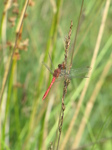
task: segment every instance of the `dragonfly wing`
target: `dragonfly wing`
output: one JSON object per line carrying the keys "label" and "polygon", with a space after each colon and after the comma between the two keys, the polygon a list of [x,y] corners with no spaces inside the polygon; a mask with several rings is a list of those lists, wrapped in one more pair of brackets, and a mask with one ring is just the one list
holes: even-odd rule
{"label": "dragonfly wing", "polygon": [[52,70],[43,62],[41,63],[49,70],[51,74],[53,74]]}
{"label": "dragonfly wing", "polygon": [[55,82],[62,81],[65,79],[64,76],[59,76],[58,79],[57,77]]}
{"label": "dragonfly wing", "polygon": [[69,78],[73,78],[82,77],[86,77],[84,75],[92,68],[88,67],[87,67],[85,68],[71,69],[70,72],[64,69],[62,70],[61,71],[60,77],[62,76],[66,77],[65,76]]}
{"label": "dragonfly wing", "polygon": [[48,53],[49,58],[52,66],[53,68],[54,70],[55,68],[52,61],[50,54]]}
{"label": "dragonfly wing", "polygon": [[65,77],[66,77],[71,80],[71,79],[76,78],[89,78],[89,77],[84,75],[80,75],[74,76],[76,75],[72,76],[68,76],[70,75],[63,77],[65,76],[59,76],[56,80],[55,82],[62,81],[66,80],[65,79]]}

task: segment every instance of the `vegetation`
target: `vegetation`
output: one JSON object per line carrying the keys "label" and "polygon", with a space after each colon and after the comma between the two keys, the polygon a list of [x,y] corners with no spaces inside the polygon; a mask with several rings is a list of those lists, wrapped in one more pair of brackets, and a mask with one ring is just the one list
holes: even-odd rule
{"label": "vegetation", "polygon": [[0,1],[0,150],[33,150],[37,149],[41,150],[50,149],[57,149],[64,150],[73,149],[77,150],[81,149],[90,150],[111,150],[112,148],[112,97],[112,88],[111,84],[112,80],[112,18],[112,0],[91,0],[93,1],[84,0],[79,26],[73,57],[72,69],[83,68],[88,66],[91,67],[87,75],[88,78],[75,78],[71,80],[68,86],[64,101],[65,110],[63,112],[63,118],[60,139],[58,136],[59,128],[58,124],[61,110],[62,103],[63,89],[64,85],[62,80],[54,84],[45,100],[42,102],[42,98],[52,79],[52,75],[42,63],[43,61],[50,69],[54,70],[48,54],[50,54],[55,70],[59,64],[62,63],[65,58],[65,51],[66,37],[68,37],[71,21],[73,21],[72,33],[70,39],[68,62],[71,58],[81,7],[83,1],[73,0],[54,0],[50,1],[46,0],[39,1],[28,0],[24,1],[10,0]]}

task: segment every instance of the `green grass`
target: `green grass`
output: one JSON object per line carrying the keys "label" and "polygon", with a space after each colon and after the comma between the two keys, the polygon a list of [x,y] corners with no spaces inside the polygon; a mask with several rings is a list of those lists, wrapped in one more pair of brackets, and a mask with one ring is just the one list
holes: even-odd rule
{"label": "green grass", "polygon": [[[19,42],[29,39],[29,43],[27,47],[27,51],[23,50],[19,50],[20,60],[13,60],[9,73],[2,100],[0,103],[0,149],[15,150],[20,150],[25,149],[32,150],[36,149],[43,150],[50,148],[50,143],[56,141],[56,133],[58,129],[58,123],[61,106],[61,100],[63,92],[63,81],[57,82],[53,85],[49,94],[43,102],[42,98],[51,81],[52,76],[48,70],[42,64],[43,61],[52,69],[50,60],[48,54],[49,53],[52,59],[55,69],[64,59],[64,50],[65,38],[68,34],[71,20],[73,20],[73,24],[70,49],[71,49],[74,41],[79,15],[80,13],[81,1],[73,0],[69,1],[65,0],[60,0],[56,1],[54,6],[50,1],[43,1],[39,2],[35,2],[34,6],[27,8],[28,17],[23,20],[23,24],[22,37]],[[94,63],[94,68],[92,68],[92,75],[84,98],[78,111],[78,114],[76,115],[81,94],[84,89],[88,79],[76,78],[72,79],[69,85],[65,99],[65,107],[64,118],[60,142],[60,150],[64,145],[64,150],[76,148],[74,144],[78,139],[78,143],[77,147],[86,146],[85,150],[112,150],[112,137],[111,133],[112,129],[112,88],[111,84],[112,80],[112,33],[112,1],[111,1],[107,16],[103,33],[98,53]],[[106,0],[92,1],[85,0],[84,3],[76,45],[73,60],[73,68],[76,68],[86,66],[90,66],[96,45],[104,10],[105,8]],[[12,12],[14,5],[7,12],[7,16],[3,16],[4,6],[3,2],[0,2],[0,93],[3,87],[3,82],[5,75],[6,66],[11,55],[11,49],[8,47],[3,48],[3,42],[5,46],[7,41],[15,43],[17,25],[20,19],[20,15],[24,6],[23,1],[19,1],[19,14],[15,22],[15,26],[11,28],[11,23],[7,22],[10,17],[15,16]],[[85,112],[89,110],[90,103],[94,106],[90,110],[90,115],[85,117]],[[81,124],[84,125],[81,121],[85,119],[86,123],[82,131],[81,129]],[[91,98],[95,100],[89,103]],[[93,145],[89,146],[86,145],[94,143]],[[8,20],[4,23],[4,19]],[[2,28],[6,25],[6,29]],[[106,140],[101,141],[106,138]]]}

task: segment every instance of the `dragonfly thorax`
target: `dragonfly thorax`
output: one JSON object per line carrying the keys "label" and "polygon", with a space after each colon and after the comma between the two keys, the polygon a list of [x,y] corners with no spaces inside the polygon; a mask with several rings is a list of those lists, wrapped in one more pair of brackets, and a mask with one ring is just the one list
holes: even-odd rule
{"label": "dragonfly thorax", "polygon": [[62,69],[58,68],[56,70],[55,68],[53,75],[54,77],[58,77],[60,75],[61,71],[61,70]]}

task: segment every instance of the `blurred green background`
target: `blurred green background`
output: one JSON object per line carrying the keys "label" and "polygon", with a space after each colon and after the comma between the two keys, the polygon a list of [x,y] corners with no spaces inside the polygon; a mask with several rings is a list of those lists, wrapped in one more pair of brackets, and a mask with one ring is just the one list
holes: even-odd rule
{"label": "blurred green background", "polygon": [[[71,49],[74,41],[82,1],[74,0],[69,1],[69,0],[44,0],[40,1],[32,1],[32,7],[28,6],[27,11],[28,16],[23,21],[22,37],[20,42],[23,43],[28,40],[28,46],[19,51],[18,54],[20,58],[19,60],[13,59],[3,96],[0,108],[0,149],[17,150],[23,149],[34,150],[38,149],[41,150],[49,149],[51,143],[56,140],[56,132],[58,129],[58,123],[61,106],[61,100],[63,92],[63,81],[56,82],[51,89],[46,99],[42,102],[42,97],[47,89],[52,79],[52,76],[42,63],[44,62],[53,70],[48,54],[49,53],[52,59],[55,69],[64,59],[64,55],[65,37],[68,36],[71,20],[73,21],[73,25],[72,32],[70,49]],[[80,147],[86,145],[82,149],[91,150],[89,149],[100,150],[112,150],[112,84],[111,86],[112,78],[112,33],[112,0],[90,0],[92,1],[85,0],[81,17],[76,45],[74,53],[73,64],[73,69],[89,66],[92,67],[91,64],[97,43],[97,39],[100,34],[99,31],[102,25],[102,18],[105,16],[104,11],[106,6],[106,2],[110,2],[109,9],[107,9],[108,14],[104,23],[104,28],[96,59],[94,59],[95,65],[92,71],[88,88],[74,123],[74,116],[78,107],[78,103],[82,92],[85,88],[85,84],[88,79],[76,78],[71,80],[71,82],[68,87],[67,94],[65,98],[65,106],[66,106],[60,142],[60,149],[77,149]],[[0,0],[0,92],[2,89],[3,80],[5,76],[6,65],[12,49],[6,43],[10,41],[13,46],[16,38],[16,30],[25,1],[13,1],[5,16],[4,16],[3,12],[5,8],[4,2]],[[19,9],[19,15],[13,13],[14,8]],[[90,114],[88,118],[85,114],[85,110],[90,110]],[[9,22],[11,16],[16,24],[12,27],[13,22]],[[80,128],[81,124],[86,126]],[[95,100],[90,101],[91,97]],[[88,144],[92,144],[89,148]],[[68,139],[67,134],[69,134]]]}

